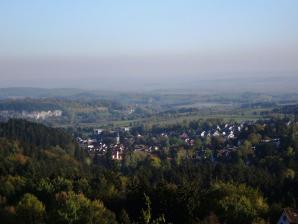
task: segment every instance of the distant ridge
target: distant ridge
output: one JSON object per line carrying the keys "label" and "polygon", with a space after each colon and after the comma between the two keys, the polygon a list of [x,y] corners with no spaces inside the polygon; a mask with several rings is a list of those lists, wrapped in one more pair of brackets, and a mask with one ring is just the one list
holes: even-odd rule
{"label": "distant ridge", "polygon": [[0,99],[13,99],[36,98],[63,98],[79,100],[82,99],[110,99],[117,96],[125,96],[128,94],[134,94],[138,92],[115,91],[111,90],[86,89],[72,88],[47,88],[25,87],[8,87],[6,88],[0,88]]}
{"label": "distant ridge", "polygon": [[49,89],[45,88],[25,87],[10,87],[8,88],[0,88],[0,99],[9,98],[24,98],[29,97],[33,98],[54,97],[62,97],[75,95],[80,94],[82,94],[87,91],[84,90],[72,88],[61,88]]}

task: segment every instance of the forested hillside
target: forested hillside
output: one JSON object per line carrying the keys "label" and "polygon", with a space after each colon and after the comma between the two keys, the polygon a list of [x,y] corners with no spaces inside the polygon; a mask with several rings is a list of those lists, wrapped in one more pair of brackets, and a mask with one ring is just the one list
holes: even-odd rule
{"label": "forested hillside", "polygon": [[[213,162],[209,159],[201,160],[192,159],[188,155],[193,149],[180,147],[176,148],[167,145],[154,154],[149,154],[139,151],[130,151],[126,153],[122,161],[111,160],[111,154],[107,153],[104,157],[91,157],[81,150],[71,137],[61,129],[56,129],[22,120],[11,120],[0,124],[0,217],[1,223],[154,223],[276,223],[284,207],[296,207],[298,195],[298,165],[298,125],[294,122],[287,124],[282,120],[271,120],[269,125],[252,124],[240,135],[244,142],[229,158]],[[263,136],[277,136],[281,136],[280,143],[278,147],[273,143],[261,142]],[[184,126],[188,130],[196,126],[194,122],[189,126]],[[256,150],[251,150],[253,144]]]}

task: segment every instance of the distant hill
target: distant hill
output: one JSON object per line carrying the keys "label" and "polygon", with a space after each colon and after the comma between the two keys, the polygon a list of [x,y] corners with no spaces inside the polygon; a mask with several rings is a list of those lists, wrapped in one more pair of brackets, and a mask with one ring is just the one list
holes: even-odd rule
{"label": "distant hill", "polygon": [[56,110],[60,110],[63,108],[59,105],[57,99],[56,101],[49,99],[36,99],[26,98],[24,99],[7,99],[1,100],[0,98],[0,110],[17,111],[21,112],[24,111],[41,111]]}
{"label": "distant hill", "polygon": [[55,97],[59,97],[70,96],[78,94],[83,94],[81,93],[86,92],[85,90],[68,88],[56,89],[35,88],[27,87],[12,87],[10,88],[0,88],[0,99],[9,98],[22,98],[29,97],[34,98]]}

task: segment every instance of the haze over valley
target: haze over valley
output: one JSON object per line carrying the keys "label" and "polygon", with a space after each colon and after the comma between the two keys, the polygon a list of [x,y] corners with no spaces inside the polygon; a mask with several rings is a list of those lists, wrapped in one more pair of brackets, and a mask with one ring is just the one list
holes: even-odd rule
{"label": "haze over valley", "polygon": [[294,0],[237,0],[189,0],[113,1],[79,0],[23,1],[0,1],[0,223],[6,224],[238,224],[298,223],[298,1]]}

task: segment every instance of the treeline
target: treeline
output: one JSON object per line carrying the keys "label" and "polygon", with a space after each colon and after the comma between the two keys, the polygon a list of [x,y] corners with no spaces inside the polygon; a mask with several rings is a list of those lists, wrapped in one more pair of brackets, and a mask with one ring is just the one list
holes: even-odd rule
{"label": "treeline", "polygon": [[38,99],[28,98],[23,99],[8,99],[0,100],[0,110],[16,111],[19,112],[25,111],[29,112],[36,111],[61,110],[64,110],[68,108],[72,108],[99,107],[107,107],[112,109],[119,110],[124,108],[122,104],[116,101],[108,100],[72,100],[68,99],[50,98],[42,98]]}
{"label": "treeline", "polygon": [[0,110],[21,112],[24,111],[30,112],[35,111],[42,111],[57,110],[61,110],[62,108],[61,106],[56,103],[43,99],[33,99],[28,98],[24,99],[12,99],[0,100]]}

